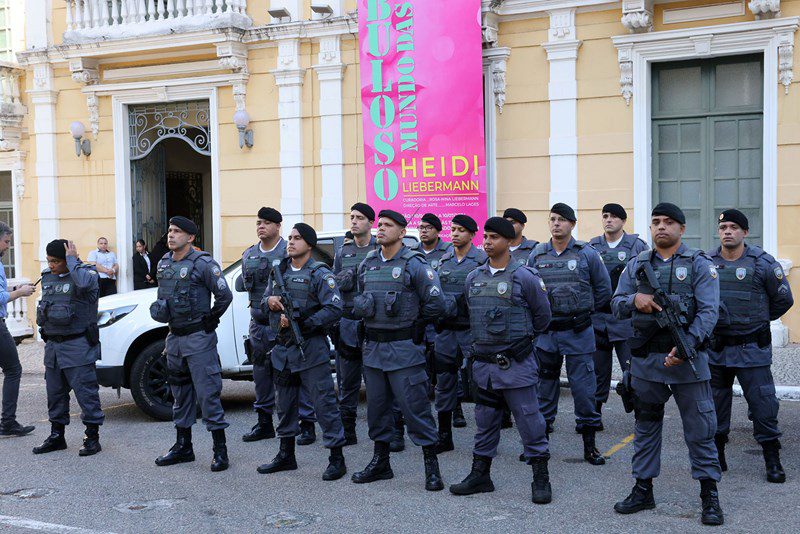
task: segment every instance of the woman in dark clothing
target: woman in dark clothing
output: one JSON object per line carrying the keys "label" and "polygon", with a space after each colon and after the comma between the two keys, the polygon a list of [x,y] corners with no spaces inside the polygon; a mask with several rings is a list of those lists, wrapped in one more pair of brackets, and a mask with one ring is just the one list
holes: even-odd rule
{"label": "woman in dark clothing", "polygon": [[140,239],[136,241],[136,252],[133,257],[134,290],[144,289],[156,286],[155,275],[155,269],[157,261],[153,259],[148,251],[144,240]]}

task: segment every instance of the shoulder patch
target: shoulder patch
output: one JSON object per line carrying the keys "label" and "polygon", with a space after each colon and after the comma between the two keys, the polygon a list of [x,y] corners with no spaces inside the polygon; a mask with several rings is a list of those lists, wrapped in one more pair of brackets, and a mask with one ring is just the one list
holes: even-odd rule
{"label": "shoulder patch", "polygon": [[776,265],[773,270],[774,275],[775,275],[778,280],[782,280],[784,277],[784,272],[781,265]]}
{"label": "shoulder patch", "polygon": [[542,291],[547,292],[546,284],[542,278],[539,278],[539,284],[542,290]]}
{"label": "shoulder patch", "polygon": [[427,269],[426,272],[426,274],[429,279],[430,280],[434,280],[434,274],[432,270],[431,269]]}
{"label": "shoulder patch", "polygon": [[714,265],[710,265],[709,268],[710,273],[712,278],[715,279],[716,279],[718,275],[716,267]]}
{"label": "shoulder patch", "polygon": [[333,276],[328,276],[327,279],[327,284],[331,289],[335,289],[336,285],[335,281]]}
{"label": "shoulder patch", "polygon": [[429,291],[430,295],[435,297],[440,295],[442,293],[441,292],[438,287],[434,285],[434,286],[431,287]]}
{"label": "shoulder patch", "polygon": [[221,270],[218,266],[214,265],[212,268],[212,274],[217,277],[220,277],[221,275]]}
{"label": "shoulder patch", "polygon": [[220,277],[217,281],[217,285],[218,289],[223,290],[227,289],[227,284],[225,280],[225,279]]}

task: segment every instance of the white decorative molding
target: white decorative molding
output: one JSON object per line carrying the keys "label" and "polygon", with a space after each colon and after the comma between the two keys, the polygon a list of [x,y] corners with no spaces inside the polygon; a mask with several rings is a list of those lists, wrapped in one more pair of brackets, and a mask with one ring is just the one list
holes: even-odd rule
{"label": "white decorative molding", "polygon": [[87,85],[92,85],[99,82],[99,77],[98,62],[96,59],[86,58],[76,58],[69,61],[69,67],[73,81],[80,84]]}
{"label": "white decorative molding", "polygon": [[577,128],[577,95],[576,64],[581,41],[577,39],[575,21],[575,8],[550,12],[550,40],[542,45],[546,51],[549,64],[549,73],[548,96],[550,104],[550,132],[549,145],[550,167],[550,203],[563,202],[578,210]]}
{"label": "white decorative molding", "polygon": [[319,81],[320,147],[320,156],[322,179],[321,207],[323,227],[323,231],[330,231],[340,229],[346,212],[344,202],[344,160],[342,82],[345,66],[341,61],[341,38],[335,35],[321,38],[317,65],[313,66]]}
{"label": "white decorative molding", "polygon": [[24,170],[20,169],[12,169],[12,179],[14,191],[17,199],[22,199],[25,193],[25,189]]}
{"label": "white decorative molding", "polygon": [[491,48],[496,47],[499,39],[499,16],[493,11],[489,11],[482,14],[482,39],[484,44]]}
{"label": "white decorative molding", "polygon": [[229,69],[230,67],[220,65],[219,59],[215,60],[191,61],[184,62],[154,65],[150,65],[139,67],[127,67],[108,69],[104,69],[102,75],[103,82],[129,80],[134,79],[151,78],[175,75],[197,74]]}
{"label": "white decorative molding", "polygon": [[229,41],[216,45],[216,49],[220,67],[224,69],[229,69],[237,73],[248,74],[247,58],[248,54],[247,45],[241,42],[235,41]]}
{"label": "white decorative molding", "polygon": [[787,96],[793,79],[793,70],[794,36],[794,32],[790,33],[783,33],[778,36],[778,58],[779,80],[784,87]]}
{"label": "white decorative molding", "polygon": [[[28,219],[22,219],[20,211],[20,203],[24,196],[26,187],[25,184],[25,166],[27,159],[27,152],[18,149],[17,150],[0,152],[0,170],[11,172],[13,192],[11,197],[12,205],[12,219],[8,222],[14,230],[13,238],[13,245],[17,251],[22,251],[22,235],[24,235],[23,227],[28,223]],[[22,266],[23,253],[18,253],[14,255],[14,262],[15,272],[19,275],[22,271]],[[13,285],[9,279],[9,286]],[[24,301],[27,299],[18,299]],[[11,305],[8,310],[11,311]]]}
{"label": "white decorative molding", "polygon": [[664,9],[663,14],[663,22],[665,25],[705,20],[720,18],[741,16],[745,14],[745,0],[738,0],[733,2],[687,7]]}
{"label": "white decorative molding", "polygon": [[491,92],[493,104],[497,107],[498,111],[502,114],[506,99],[506,81],[507,61],[510,56],[511,49],[506,47],[500,48],[492,48],[483,50],[483,59],[485,67],[488,67],[487,75],[491,76]]}
{"label": "white decorative molding", "polygon": [[750,0],[748,6],[750,10],[759,20],[780,17],[781,11],[780,0]]}
{"label": "white decorative molding", "polygon": [[497,115],[494,111],[495,106],[501,114],[506,98],[506,81],[505,76],[507,61],[511,53],[511,49],[506,47],[497,47],[483,49],[484,104],[486,160],[488,197],[488,205],[487,216],[492,216],[496,213],[497,193],[497,160],[496,156],[497,134]]}
{"label": "white decorative molding", "polygon": [[[650,79],[651,63],[658,62],[695,59],[700,47],[706,57],[764,53],[763,117],[764,123],[763,142],[763,190],[762,194],[763,216],[763,248],[777,257],[778,230],[777,213],[778,207],[777,188],[778,168],[777,151],[778,113],[779,53],[780,46],[791,46],[800,23],[800,17],[791,17],[715,26],[666,31],[646,34],[617,36],[611,39],[619,51],[620,65],[631,72],[629,87],[630,94],[634,94],[633,103],[634,215],[634,232],[647,236],[652,199],[652,148]],[[787,65],[785,73],[789,77],[792,69]]]}
{"label": "white decorative molding", "polygon": [[89,113],[90,124],[93,136],[96,141],[99,133],[99,105],[96,93],[87,93],[86,97],[87,99],[87,106]]}
{"label": "white decorative molding", "polygon": [[623,15],[621,21],[623,25],[632,33],[645,33],[653,30],[654,18],[654,0],[622,0],[622,11]]}
{"label": "white decorative molding", "polygon": [[9,63],[0,62],[0,151],[10,151],[19,149],[21,143],[24,117],[27,111],[25,106],[21,104],[20,91],[20,80],[23,70]]}

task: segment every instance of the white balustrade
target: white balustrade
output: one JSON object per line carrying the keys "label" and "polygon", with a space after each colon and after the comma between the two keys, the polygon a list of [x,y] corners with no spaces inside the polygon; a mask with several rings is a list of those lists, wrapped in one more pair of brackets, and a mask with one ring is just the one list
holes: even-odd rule
{"label": "white balustrade", "polygon": [[64,35],[64,42],[85,42],[104,39],[127,38],[147,35],[166,34],[228,26],[249,28],[253,21],[246,15],[247,0],[64,0],[66,7],[66,31]]}
{"label": "white balustrade", "polygon": [[[33,336],[34,332],[28,316],[27,298],[20,298],[7,303],[7,310],[6,325],[13,338]],[[10,289],[23,284],[31,284],[30,280],[26,278],[12,278],[7,280],[7,287]]]}

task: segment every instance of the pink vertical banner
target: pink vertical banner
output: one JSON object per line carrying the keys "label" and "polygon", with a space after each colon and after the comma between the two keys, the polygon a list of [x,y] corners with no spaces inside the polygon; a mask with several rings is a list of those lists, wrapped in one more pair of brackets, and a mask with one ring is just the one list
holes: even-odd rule
{"label": "pink vertical banner", "polygon": [[[443,221],[442,238],[449,239],[450,221],[456,214],[468,214],[476,220],[481,230],[488,212],[485,156],[481,18],[481,0],[358,0],[361,84],[367,199],[376,210],[393,209],[409,218],[417,213],[409,227],[416,227],[423,213],[436,213]],[[482,230],[476,237],[476,243],[482,239]]]}

